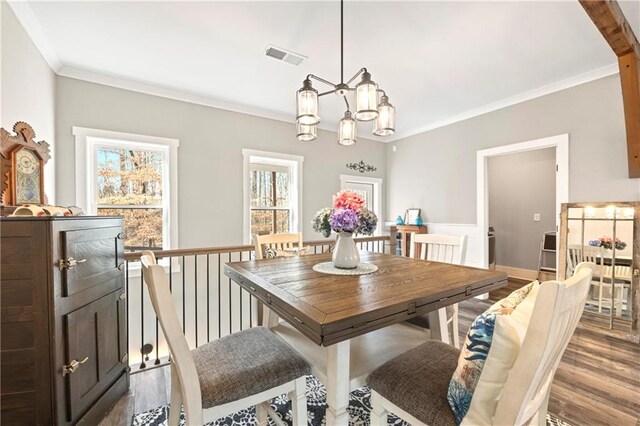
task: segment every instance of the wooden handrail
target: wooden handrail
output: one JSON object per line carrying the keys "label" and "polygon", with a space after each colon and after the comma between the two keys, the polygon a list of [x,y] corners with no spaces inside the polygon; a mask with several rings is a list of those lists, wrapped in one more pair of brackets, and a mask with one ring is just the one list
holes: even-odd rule
{"label": "wooden handrail", "polygon": [[[152,250],[157,258],[175,257],[214,254],[249,252],[254,250],[254,245],[237,245],[235,246],[209,247],[201,248],[178,249],[164,250]],[[388,234],[381,236],[375,236],[354,238],[354,242],[359,243],[381,241],[388,241],[392,239]],[[335,240],[330,239],[324,240],[303,241],[303,246],[310,246],[310,247],[331,245],[335,244]],[[142,251],[130,252],[124,254],[125,261],[138,261],[141,255]]]}

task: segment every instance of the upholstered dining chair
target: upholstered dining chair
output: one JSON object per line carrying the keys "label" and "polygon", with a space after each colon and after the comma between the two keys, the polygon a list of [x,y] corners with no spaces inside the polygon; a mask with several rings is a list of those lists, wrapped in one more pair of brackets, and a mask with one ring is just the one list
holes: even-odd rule
{"label": "upholstered dining chair", "polygon": [[293,423],[297,425],[307,425],[306,388],[306,375],[310,373],[310,366],[299,354],[280,338],[263,327],[250,328],[221,338],[191,350],[182,331],[169,289],[167,276],[162,266],[158,265],[153,252],[143,251],[141,258],[143,276],[148,288],[151,301],[168,344],[171,357],[171,388],[169,426],[179,425],[180,407],[184,407],[187,425],[201,425],[254,405],[258,424],[266,425],[268,415],[278,424],[283,424],[270,405],[270,400],[282,394],[288,394],[292,402]]}
{"label": "upholstered dining chair", "polygon": [[[425,260],[441,262],[462,265],[466,259],[467,239],[467,235],[455,236],[435,234],[417,234],[413,233],[411,237],[411,242],[410,257]],[[459,337],[458,314],[458,305],[457,303],[438,310],[440,321],[446,329],[446,333],[440,333],[446,338],[449,334],[449,323],[451,326],[451,339],[443,339],[444,344],[451,341],[456,348],[460,348]],[[406,322],[422,328],[429,329],[430,327],[428,315],[421,315]]]}
{"label": "upholstered dining chair", "polygon": [[[504,380],[502,387],[493,390],[490,407],[483,406],[480,410],[490,410],[484,416],[490,420],[480,422],[468,412],[460,424],[526,425],[545,425],[548,400],[554,375],[561,358],[580,319],[590,285],[594,264],[583,263],[576,266],[575,274],[564,282],[548,281],[541,284],[530,305],[530,315],[522,338],[516,337],[511,367],[498,372]],[[448,400],[451,378],[459,363],[460,350],[437,341],[428,342],[386,363],[370,374],[367,380],[372,396],[372,425],[387,425],[387,415],[390,411],[413,425],[452,426],[458,424]],[[485,369],[492,358],[504,357],[504,353],[493,353],[490,348],[486,358]],[[471,400],[471,405],[481,389],[478,385]],[[483,390],[487,392],[491,388],[484,386]]]}

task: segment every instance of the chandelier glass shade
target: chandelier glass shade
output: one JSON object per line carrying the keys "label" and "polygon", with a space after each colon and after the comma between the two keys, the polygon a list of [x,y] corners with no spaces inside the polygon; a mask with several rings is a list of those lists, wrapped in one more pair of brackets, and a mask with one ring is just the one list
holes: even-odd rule
{"label": "chandelier glass shade", "polygon": [[373,120],[378,116],[377,105],[377,97],[378,86],[370,79],[370,75],[367,71],[363,73],[362,81],[356,85],[355,89],[356,93],[356,111],[355,116],[356,120],[365,122]]}
{"label": "chandelier glass shade", "polygon": [[296,93],[297,115],[296,119],[298,123],[305,125],[315,125],[319,123],[320,119],[318,113],[318,92],[311,87],[311,82],[308,78],[303,84],[303,87]]}
{"label": "chandelier glass shade", "polygon": [[377,136],[389,136],[394,134],[395,130],[395,109],[388,101],[388,96],[382,96],[377,109],[378,114],[375,120],[373,134]]}
{"label": "chandelier glass shade", "polygon": [[303,141],[314,141],[317,137],[317,125],[309,125],[301,124],[299,121],[296,125],[297,131],[297,136],[298,140]]}
{"label": "chandelier glass shade", "polygon": [[338,133],[338,144],[340,145],[347,146],[354,145],[356,142],[357,125],[355,120],[353,119],[350,111],[346,111],[344,117],[340,120],[339,124]]}
{"label": "chandelier glass shade", "polygon": [[[308,141],[316,139],[316,125],[320,122],[319,109],[319,98],[329,94],[336,94],[343,98],[346,108],[344,116],[339,122],[338,135],[338,144],[347,146],[356,144],[357,121],[364,122],[373,121],[373,134],[377,136],[389,136],[395,133],[395,108],[391,105],[385,92],[371,79],[371,75],[366,68],[362,68],[348,81],[344,82],[344,36],[343,0],[341,0],[341,82],[337,84],[309,73],[302,86],[296,93],[296,106],[297,138],[302,141]],[[320,93],[312,87],[312,79],[331,87],[328,91]],[[355,113],[351,113],[349,98],[352,91],[355,95]],[[361,81],[353,87],[349,85],[361,76]]]}

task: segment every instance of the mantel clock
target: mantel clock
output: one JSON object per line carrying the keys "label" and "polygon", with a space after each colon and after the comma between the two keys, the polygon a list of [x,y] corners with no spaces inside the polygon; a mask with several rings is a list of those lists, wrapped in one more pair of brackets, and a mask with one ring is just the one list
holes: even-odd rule
{"label": "mantel clock", "polygon": [[2,206],[15,206],[27,204],[46,204],[47,200],[44,191],[44,165],[50,158],[49,144],[44,141],[34,142],[35,133],[29,124],[22,122],[18,122],[13,126],[14,136],[7,132],[4,128],[0,129],[1,137],[0,153],[1,169],[1,185],[2,191],[1,200]]}

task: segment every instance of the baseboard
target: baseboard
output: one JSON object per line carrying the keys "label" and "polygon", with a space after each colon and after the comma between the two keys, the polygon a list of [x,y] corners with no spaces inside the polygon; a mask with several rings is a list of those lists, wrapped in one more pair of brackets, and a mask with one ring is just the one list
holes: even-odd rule
{"label": "baseboard", "polygon": [[535,270],[524,269],[505,266],[500,265],[496,265],[495,269],[502,272],[506,272],[510,278],[515,278],[532,281],[538,279],[538,272]]}

